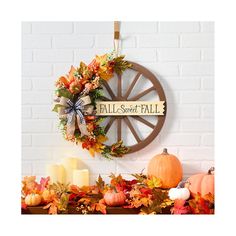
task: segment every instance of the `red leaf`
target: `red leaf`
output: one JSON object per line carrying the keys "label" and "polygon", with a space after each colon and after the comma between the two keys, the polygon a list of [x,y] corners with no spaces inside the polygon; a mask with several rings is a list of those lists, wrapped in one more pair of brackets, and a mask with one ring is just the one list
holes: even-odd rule
{"label": "red leaf", "polygon": [[40,184],[38,186],[38,190],[40,191],[44,191],[47,187],[50,180],[50,177],[49,176],[45,178],[42,177],[40,181]]}
{"label": "red leaf", "polygon": [[26,206],[25,202],[21,202],[21,208],[25,210],[26,208],[27,210],[27,204]]}
{"label": "red leaf", "polygon": [[150,194],[152,194],[152,190],[149,188],[141,188],[140,191],[143,195],[148,196]]}
{"label": "red leaf", "polygon": [[189,212],[189,207],[187,206],[185,206],[185,200],[180,199],[176,199],[174,203],[174,207],[171,209],[171,213],[174,214],[188,214]]}
{"label": "red leaf", "polygon": [[127,180],[128,184],[132,185],[137,184],[138,181],[136,179],[132,179],[134,180],[128,181]]}
{"label": "red leaf", "polygon": [[212,214],[214,213],[213,204],[214,199],[209,199],[212,201],[207,200],[202,197],[200,193],[199,193],[195,195],[194,194],[194,199],[189,200],[189,204],[191,212],[191,213],[196,214]]}
{"label": "red leaf", "polygon": [[74,193],[72,193],[71,195],[70,193],[69,200],[69,201],[73,201],[78,195]]}

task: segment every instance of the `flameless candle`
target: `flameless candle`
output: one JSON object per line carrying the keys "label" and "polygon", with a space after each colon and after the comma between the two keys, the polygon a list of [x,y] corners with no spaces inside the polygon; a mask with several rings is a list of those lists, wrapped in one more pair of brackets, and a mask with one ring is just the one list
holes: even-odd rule
{"label": "flameless candle", "polygon": [[73,177],[73,170],[76,170],[78,167],[78,160],[79,162],[78,158],[64,158],[63,161],[63,165],[65,169],[66,175],[66,183],[72,183]]}
{"label": "flameless candle", "polygon": [[63,165],[58,165],[58,182],[65,184],[66,180],[66,174],[65,169]]}
{"label": "flameless candle", "polygon": [[61,165],[53,164],[51,164],[47,166],[47,176],[50,176],[50,182],[53,183],[59,182],[61,183],[65,183],[65,170],[63,166]]}
{"label": "flameless candle", "polygon": [[88,186],[89,184],[89,173],[88,169],[84,169],[80,170],[73,170],[73,184],[78,186],[80,187],[84,186]]}

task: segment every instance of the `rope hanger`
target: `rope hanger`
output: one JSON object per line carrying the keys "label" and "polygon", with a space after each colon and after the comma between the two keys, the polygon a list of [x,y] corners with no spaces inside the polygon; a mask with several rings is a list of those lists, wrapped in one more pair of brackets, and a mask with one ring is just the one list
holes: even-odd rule
{"label": "rope hanger", "polygon": [[118,21],[114,21],[114,50],[116,54],[117,57],[119,54],[119,48],[120,32],[120,22]]}

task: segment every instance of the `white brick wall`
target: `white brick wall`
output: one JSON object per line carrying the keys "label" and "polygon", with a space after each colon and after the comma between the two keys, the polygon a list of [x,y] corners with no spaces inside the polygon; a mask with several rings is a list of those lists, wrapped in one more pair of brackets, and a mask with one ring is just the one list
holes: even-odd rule
{"label": "white brick wall", "polygon": [[32,35],[23,35],[22,40],[22,48],[31,49],[36,49],[51,48],[52,44],[52,41],[50,36],[46,36],[36,35],[38,36]]}
{"label": "white brick wall", "polygon": [[200,30],[200,24],[197,22],[174,22],[176,23],[170,22],[160,22],[160,32],[167,33],[184,33],[195,32],[199,32]]}
{"label": "white brick wall", "polygon": [[179,43],[179,38],[177,34],[157,34],[153,35],[141,35],[138,39],[138,46],[141,47],[146,47],[151,48],[155,47],[159,48],[166,47],[178,47]]}
{"label": "white brick wall", "polygon": [[[57,127],[57,115],[51,111],[54,85],[54,81],[61,75],[67,73],[71,65],[78,65],[81,60],[88,63],[95,54],[101,54],[112,50],[113,44],[113,22],[23,22],[22,27],[22,175],[30,175],[45,176],[45,164],[53,161],[58,162],[62,157],[72,156],[81,157],[81,167],[89,168],[91,173],[91,182],[93,182],[99,173],[106,179],[109,172],[122,173],[128,177],[129,173],[138,172],[145,168],[150,158],[166,147],[180,158],[183,164],[185,177],[200,171],[205,171],[214,164],[214,22],[122,22],[121,26],[122,48],[122,53],[126,54],[126,58],[137,62],[145,66],[157,75],[165,90],[168,103],[168,112],[166,122],[160,135],[148,146],[136,153],[127,155],[124,160],[107,161],[99,157],[91,158],[86,150],[69,142],[64,141]],[[148,130],[144,129],[141,133],[145,134]]]}
{"label": "white brick wall", "polygon": [[53,44],[52,44],[54,48],[59,48],[57,49],[64,48],[88,48],[93,46],[94,44],[94,38],[93,36],[89,36],[85,35],[81,36],[74,35],[68,36],[69,35],[66,35],[62,36],[54,36],[53,39]]}

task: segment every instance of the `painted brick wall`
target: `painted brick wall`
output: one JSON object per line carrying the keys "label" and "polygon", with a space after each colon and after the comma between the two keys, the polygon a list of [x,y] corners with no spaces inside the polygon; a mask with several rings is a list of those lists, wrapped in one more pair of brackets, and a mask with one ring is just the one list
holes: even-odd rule
{"label": "painted brick wall", "polygon": [[105,177],[112,172],[121,173],[126,176],[130,173],[139,172],[146,166],[150,158],[161,151],[163,147],[167,147],[170,153],[176,154],[182,160],[185,177],[200,171],[205,171],[214,164],[214,23],[210,22],[122,22],[121,26],[122,46],[122,53],[126,54],[126,58],[139,63],[145,66],[158,76],[166,92],[168,103],[168,113],[166,123],[160,134],[152,143],[142,150],[136,153],[128,155],[124,159],[111,161],[104,160],[99,157],[91,158],[88,152],[71,143],[64,141],[57,127],[57,114],[51,111],[54,86],[54,81],[61,75],[66,73],[72,64],[77,65],[82,60],[88,63],[94,55],[111,51],[113,46],[113,22],[23,22],[22,27],[22,175],[28,175],[45,176],[45,164],[52,162],[59,162],[61,158],[74,156],[82,158],[81,167],[89,167],[91,174],[91,184],[99,173]]}

